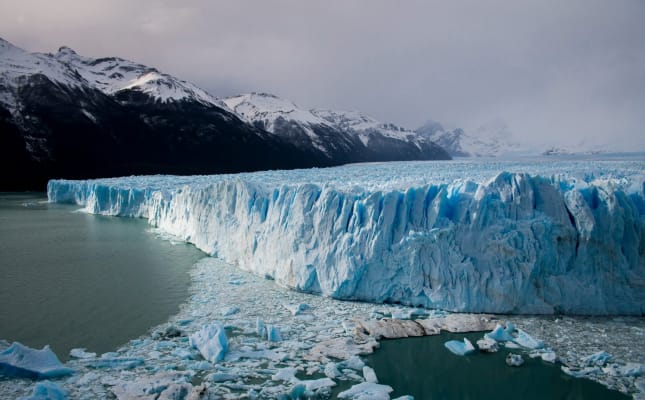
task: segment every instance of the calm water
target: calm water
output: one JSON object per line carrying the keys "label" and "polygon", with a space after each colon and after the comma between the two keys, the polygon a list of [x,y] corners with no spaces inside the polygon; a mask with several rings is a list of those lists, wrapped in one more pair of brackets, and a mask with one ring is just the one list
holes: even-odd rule
{"label": "calm water", "polygon": [[579,400],[609,400],[630,398],[618,392],[608,390],[600,384],[584,379],[576,379],[561,372],[559,365],[552,365],[537,359],[529,359],[525,356],[525,364],[519,368],[509,367],[505,364],[505,358],[508,352],[503,350],[493,354],[478,353],[464,357],[453,355],[444,346],[444,342],[454,339],[462,341],[465,336],[474,343],[483,336],[482,333],[468,334],[446,334],[434,336],[381,341],[381,347],[367,359],[367,364],[375,369],[380,383],[389,384],[395,389],[392,398],[409,393],[416,399],[440,400],[447,399],[475,400],[488,399],[510,399],[533,400],[554,399]]}
{"label": "calm water", "polygon": [[60,358],[67,359],[69,350],[75,347],[85,347],[94,352],[106,352],[144,333],[177,312],[179,305],[188,297],[189,267],[205,255],[192,246],[160,240],[147,230],[148,226],[144,220],[96,216],[75,212],[79,206],[48,204],[43,194],[0,194],[0,338],[11,342],[17,340],[32,347],[40,347],[49,343]]}

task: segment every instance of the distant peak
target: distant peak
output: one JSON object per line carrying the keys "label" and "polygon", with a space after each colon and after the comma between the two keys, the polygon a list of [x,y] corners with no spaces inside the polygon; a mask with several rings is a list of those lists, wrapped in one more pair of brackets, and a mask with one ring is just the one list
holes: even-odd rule
{"label": "distant peak", "polygon": [[77,55],[77,54],[74,50],[69,47],[65,46],[63,46],[58,49],[58,53],[60,54],[64,54]]}
{"label": "distant peak", "polygon": [[18,49],[22,51],[22,49],[18,48],[8,41],[0,37],[0,50],[6,51],[14,49]]}
{"label": "distant peak", "polygon": [[255,96],[268,98],[279,99],[279,97],[273,94],[264,92],[252,92],[251,95]]}

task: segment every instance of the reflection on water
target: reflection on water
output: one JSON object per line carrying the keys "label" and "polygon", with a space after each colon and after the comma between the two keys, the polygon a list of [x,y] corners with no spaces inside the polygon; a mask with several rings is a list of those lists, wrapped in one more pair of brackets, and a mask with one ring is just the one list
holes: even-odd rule
{"label": "reflection on water", "polygon": [[144,220],[104,217],[75,212],[79,206],[48,204],[43,194],[0,194],[0,338],[10,341],[17,340],[32,347],[40,347],[48,343],[63,360],[71,347],[85,347],[94,352],[106,352],[140,335],[178,311],[178,305],[188,297],[189,267],[205,255],[192,246],[183,243],[175,245],[157,238],[147,231],[148,226]]}
{"label": "reflection on water", "polygon": [[436,336],[381,341],[381,346],[375,353],[367,358],[367,363],[375,369],[380,383],[391,385],[394,389],[392,398],[410,393],[416,399],[456,399],[469,400],[514,398],[524,400],[561,399],[599,400],[628,399],[628,397],[589,380],[573,378],[563,373],[558,365],[549,364],[537,359],[530,359],[524,355],[525,363],[522,367],[509,367],[505,364],[506,350],[491,354],[477,353],[467,356],[455,356],[444,347],[444,342],[455,339],[460,341],[466,336],[474,343],[484,335],[482,333],[466,334],[455,334],[446,333]]}

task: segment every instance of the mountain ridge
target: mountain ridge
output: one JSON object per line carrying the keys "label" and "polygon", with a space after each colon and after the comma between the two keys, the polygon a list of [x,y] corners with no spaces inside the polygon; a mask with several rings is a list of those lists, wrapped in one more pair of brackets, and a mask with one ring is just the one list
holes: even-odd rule
{"label": "mountain ridge", "polygon": [[[55,53],[30,53],[0,38],[0,164],[0,190],[42,189],[47,180],[53,178],[91,178],[140,174],[205,174],[332,166],[347,163],[370,161],[449,159],[449,155],[433,143],[421,146],[404,138],[387,138],[382,146],[366,146],[356,137],[290,102],[265,94],[263,98],[287,105],[295,114],[257,120],[235,111],[222,100],[191,83],[162,72],[155,68],[117,57],[92,58],[82,56],[64,45]],[[309,118],[308,125],[303,124],[303,117]]]}

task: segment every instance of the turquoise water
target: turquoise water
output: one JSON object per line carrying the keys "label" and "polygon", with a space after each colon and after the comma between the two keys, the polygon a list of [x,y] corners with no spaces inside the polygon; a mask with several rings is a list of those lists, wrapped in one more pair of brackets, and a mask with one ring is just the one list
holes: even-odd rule
{"label": "turquoise water", "polygon": [[205,254],[185,243],[175,244],[160,239],[148,231],[149,227],[144,220],[98,216],[75,212],[79,206],[48,204],[43,194],[0,194],[0,338],[10,342],[16,340],[32,347],[41,347],[48,343],[61,359],[66,359],[70,348],[83,347],[98,353],[114,350],[118,346],[145,333],[153,326],[163,322],[170,316],[178,312],[180,304],[187,298],[190,280],[189,268]]}
{"label": "turquoise water", "polygon": [[434,400],[455,399],[466,400],[499,399],[540,400],[546,399],[577,400],[609,400],[630,398],[620,393],[609,390],[597,383],[589,380],[570,377],[561,371],[559,365],[550,364],[538,359],[530,359],[525,355],[525,364],[520,367],[510,367],[505,364],[506,350],[491,354],[477,353],[467,356],[455,356],[444,347],[444,343],[449,340],[462,340],[465,336],[474,343],[483,336],[482,333],[466,334],[453,334],[446,333],[436,336],[381,341],[381,347],[373,354],[367,357],[367,364],[374,368],[380,382],[394,387],[392,398],[407,394],[414,396],[415,400]]}

